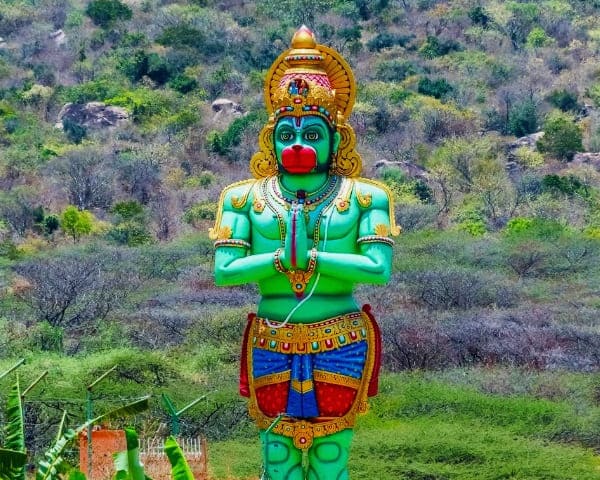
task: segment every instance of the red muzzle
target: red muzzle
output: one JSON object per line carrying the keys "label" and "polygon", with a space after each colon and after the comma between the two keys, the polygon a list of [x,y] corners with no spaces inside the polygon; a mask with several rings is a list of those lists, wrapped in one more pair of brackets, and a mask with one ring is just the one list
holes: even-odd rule
{"label": "red muzzle", "polygon": [[311,172],[317,165],[317,160],[316,151],[312,148],[297,144],[290,147],[286,147],[282,152],[282,164],[284,169],[288,172],[294,174],[306,174]]}

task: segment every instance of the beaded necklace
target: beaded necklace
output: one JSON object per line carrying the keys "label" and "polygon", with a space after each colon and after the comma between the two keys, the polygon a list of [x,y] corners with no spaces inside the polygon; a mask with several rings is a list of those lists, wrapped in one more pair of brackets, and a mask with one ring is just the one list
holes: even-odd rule
{"label": "beaded necklace", "polygon": [[[286,230],[285,221],[282,214],[276,204],[282,205],[287,211],[295,203],[299,203],[298,199],[287,201],[277,195],[275,188],[272,188],[272,193],[270,194],[268,186],[268,178],[262,182],[261,188],[261,192],[266,204],[273,213],[277,219],[280,234],[281,246],[284,247]],[[338,195],[336,195],[339,185],[339,176],[334,176],[331,188],[327,188],[327,195],[324,195],[316,205],[313,199],[313,211],[319,206],[321,206],[317,216],[313,230],[313,249],[318,247],[320,231],[320,225],[322,220],[323,214],[334,201]],[[272,177],[277,181],[276,177]]]}
{"label": "beaded necklace", "polygon": [[[303,201],[303,208],[305,212],[314,211],[318,206],[322,202],[329,197],[331,193],[335,190],[339,180],[339,176],[331,176],[329,180],[316,191],[311,193],[307,193]],[[299,203],[299,201],[294,194],[288,190],[279,182],[277,177],[272,177],[271,182],[272,191],[278,202],[288,210],[295,203]],[[292,198],[287,197],[283,194],[282,189],[295,196]]]}

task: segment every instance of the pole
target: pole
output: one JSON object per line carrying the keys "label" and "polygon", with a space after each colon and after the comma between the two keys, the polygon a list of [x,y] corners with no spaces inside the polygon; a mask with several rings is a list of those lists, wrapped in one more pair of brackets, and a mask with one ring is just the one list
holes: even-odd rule
{"label": "pole", "polygon": [[92,426],[90,422],[93,418],[92,388],[105,378],[118,367],[115,364],[113,367],[104,373],[93,382],[86,387],[86,422],[88,423],[87,430],[87,476],[88,480],[93,480],[92,475]]}
{"label": "pole", "polygon": [[48,373],[48,371],[44,371],[37,379],[24,390],[21,394],[21,398],[23,399]]}
{"label": "pole", "polygon": [[1,374],[0,375],[0,380],[2,379],[13,371],[20,366],[25,363],[25,359],[23,358],[22,358],[14,365],[8,370]]}

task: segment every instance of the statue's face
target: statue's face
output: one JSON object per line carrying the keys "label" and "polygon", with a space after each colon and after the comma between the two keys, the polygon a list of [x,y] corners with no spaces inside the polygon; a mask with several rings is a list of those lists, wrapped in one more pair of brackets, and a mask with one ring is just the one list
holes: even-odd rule
{"label": "statue's face", "polygon": [[318,116],[306,116],[302,117],[283,117],[277,122],[274,132],[274,138],[275,152],[280,172],[292,174],[307,174],[319,172],[327,172],[331,162],[332,153],[336,152],[339,144],[340,136],[338,132],[333,132],[325,120]]}

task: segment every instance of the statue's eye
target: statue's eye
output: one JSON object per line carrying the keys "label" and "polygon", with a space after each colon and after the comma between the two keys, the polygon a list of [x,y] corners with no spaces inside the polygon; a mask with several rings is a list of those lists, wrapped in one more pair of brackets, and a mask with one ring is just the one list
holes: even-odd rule
{"label": "statue's eye", "polygon": [[292,133],[290,132],[281,132],[280,135],[280,139],[283,141],[288,141],[292,139]]}
{"label": "statue's eye", "polygon": [[310,131],[305,134],[305,139],[311,141],[315,141],[319,139],[319,133],[315,131]]}

